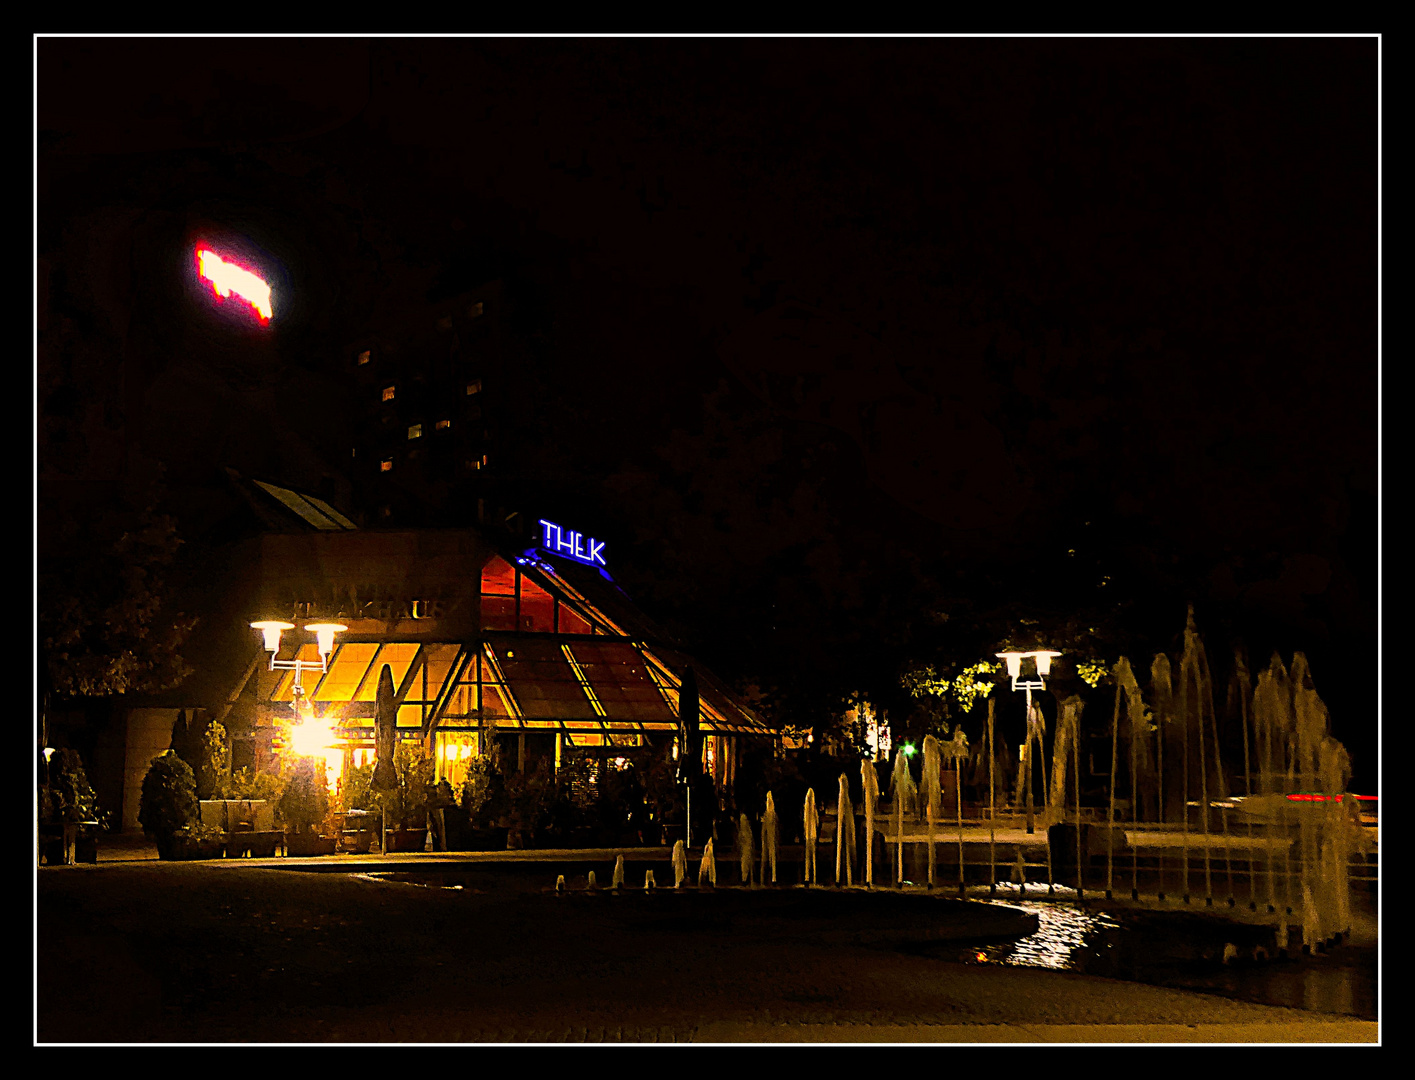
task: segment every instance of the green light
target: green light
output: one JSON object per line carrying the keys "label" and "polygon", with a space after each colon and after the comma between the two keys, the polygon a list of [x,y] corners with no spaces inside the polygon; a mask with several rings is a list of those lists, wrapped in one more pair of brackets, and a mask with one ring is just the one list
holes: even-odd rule
{"label": "green light", "polygon": [[910,743],[904,743],[903,750],[906,756],[913,756],[915,749],[914,745]]}

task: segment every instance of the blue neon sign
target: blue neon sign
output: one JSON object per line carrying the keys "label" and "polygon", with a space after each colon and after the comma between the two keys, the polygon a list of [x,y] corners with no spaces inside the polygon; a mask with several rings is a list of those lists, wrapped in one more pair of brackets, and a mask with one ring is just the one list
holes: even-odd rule
{"label": "blue neon sign", "polygon": [[594,566],[605,567],[606,563],[603,557],[604,543],[574,531],[564,529],[559,525],[544,519],[539,519],[543,529],[542,549],[551,553],[573,559]]}

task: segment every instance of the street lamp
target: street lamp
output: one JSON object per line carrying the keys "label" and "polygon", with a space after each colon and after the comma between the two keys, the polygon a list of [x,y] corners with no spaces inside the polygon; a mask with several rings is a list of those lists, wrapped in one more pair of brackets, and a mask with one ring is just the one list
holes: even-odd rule
{"label": "street lamp", "polygon": [[[1026,693],[1027,713],[1027,733],[1023,748],[1026,758],[1027,777],[1026,832],[1032,835],[1035,830],[1032,792],[1033,769],[1032,744],[1035,737],[1037,753],[1041,753],[1041,719],[1039,710],[1034,705],[1031,691],[1045,689],[1045,678],[1049,673],[1052,659],[1062,654],[1056,650],[1035,650],[1026,652],[1012,651],[997,653],[997,657],[1005,661],[1013,690],[1023,689]],[[1021,669],[1023,660],[1029,658],[1034,659],[1037,677],[1033,679],[1023,679]]]}
{"label": "street lamp", "polygon": [[283,631],[295,629],[293,624],[277,620],[265,620],[251,623],[251,627],[262,631],[264,648],[270,653],[268,670],[293,670],[292,709],[297,727],[291,745],[300,756],[318,755],[326,748],[332,736],[332,726],[326,721],[321,722],[314,716],[312,705],[305,697],[302,682],[303,672],[310,671],[327,672],[329,659],[333,652],[335,635],[348,629],[345,625],[331,622],[307,624],[303,629],[315,634],[319,658],[318,662],[302,660],[298,654],[291,660],[276,659]]}
{"label": "street lamp", "polygon": [[293,670],[295,674],[295,687],[297,692],[302,690],[301,677],[303,672],[317,670],[323,673],[327,672],[329,655],[332,655],[335,635],[348,629],[346,625],[335,623],[308,623],[304,629],[315,634],[319,656],[319,663],[303,660],[297,655],[293,660],[278,660],[277,656],[283,631],[294,629],[294,624],[276,620],[251,622],[250,627],[262,631],[265,649],[270,653],[268,670]]}

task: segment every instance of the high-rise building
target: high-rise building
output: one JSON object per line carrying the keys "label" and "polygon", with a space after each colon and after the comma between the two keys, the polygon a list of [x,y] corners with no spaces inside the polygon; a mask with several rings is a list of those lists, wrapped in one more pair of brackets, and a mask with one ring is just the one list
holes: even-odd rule
{"label": "high-rise building", "polygon": [[420,309],[416,315],[403,314],[349,344],[339,362],[352,380],[354,439],[349,451],[349,474],[353,480],[357,514],[367,526],[467,525],[485,518],[498,459],[497,406],[505,361],[500,325],[502,292],[498,281]]}

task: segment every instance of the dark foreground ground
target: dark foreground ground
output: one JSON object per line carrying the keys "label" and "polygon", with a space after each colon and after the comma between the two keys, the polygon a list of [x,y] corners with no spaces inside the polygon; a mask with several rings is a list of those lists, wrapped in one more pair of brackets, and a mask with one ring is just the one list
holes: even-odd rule
{"label": "dark foreground ground", "polygon": [[[768,1041],[947,1042],[1375,1042],[1376,1023],[1060,971],[961,963],[965,943],[1001,940],[1031,931],[1033,918],[1009,909],[926,896],[807,894],[802,890],[554,895],[540,890],[549,880],[507,867],[481,867],[455,878],[461,889],[440,889],[334,873],[303,873],[226,863],[129,862],[39,869],[37,1041],[42,1042],[763,1042]],[[934,945],[923,951],[900,946],[926,939]]]}

